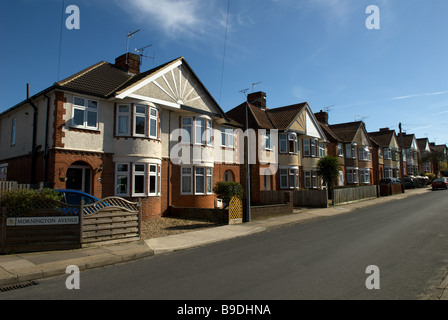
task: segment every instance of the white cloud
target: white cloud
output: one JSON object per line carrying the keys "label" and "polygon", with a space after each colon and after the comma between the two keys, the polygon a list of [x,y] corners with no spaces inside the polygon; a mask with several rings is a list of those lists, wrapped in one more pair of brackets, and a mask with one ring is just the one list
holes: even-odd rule
{"label": "white cloud", "polygon": [[391,99],[393,100],[399,100],[413,98],[427,96],[431,96],[447,94],[448,92],[448,91],[439,91],[437,92],[427,93],[419,94],[415,94],[403,96],[395,97]]}
{"label": "white cloud", "polygon": [[[138,0],[118,1],[116,3],[126,10],[131,16],[135,18],[141,23],[148,23],[152,26],[160,29],[168,36],[175,38],[183,37],[188,35],[193,37],[197,34],[202,34],[210,31],[212,26],[211,21],[215,21],[215,25],[220,25],[220,20],[222,17],[220,11],[215,8],[215,1],[189,0]],[[217,19],[212,19],[211,14],[215,14]]]}

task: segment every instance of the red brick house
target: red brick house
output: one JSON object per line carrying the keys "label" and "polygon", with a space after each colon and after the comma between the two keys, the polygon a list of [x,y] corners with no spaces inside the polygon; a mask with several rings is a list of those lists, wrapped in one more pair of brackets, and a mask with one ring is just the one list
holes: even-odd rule
{"label": "red brick house", "polygon": [[[68,78],[58,82],[0,114],[0,172],[3,179],[30,184],[44,182],[50,187],[82,190],[99,198],[118,196],[135,200],[141,198],[145,218],[158,217],[168,213],[170,206],[213,208],[215,204],[214,185],[223,179],[240,181],[240,170],[236,155],[233,131],[239,125],[230,121],[182,56],[145,72],[140,72],[140,56],[129,53],[117,58],[114,64],[102,61]],[[186,150],[181,161],[171,161],[179,156],[173,150]],[[186,156],[188,149],[196,150]]]}

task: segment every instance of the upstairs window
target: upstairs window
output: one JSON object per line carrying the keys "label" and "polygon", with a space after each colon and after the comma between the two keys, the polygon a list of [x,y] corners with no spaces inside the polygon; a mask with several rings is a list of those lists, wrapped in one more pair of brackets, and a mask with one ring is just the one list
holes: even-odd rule
{"label": "upstairs window", "polygon": [[158,137],[158,110],[154,108],[150,108],[149,119],[149,137],[152,138],[157,139]]}
{"label": "upstairs window", "polygon": [[145,137],[146,135],[147,119],[147,110],[146,106],[136,105],[134,108],[134,136],[140,136]]}
{"label": "upstairs window", "polygon": [[338,143],[337,148],[337,153],[338,157],[343,157],[343,145],[342,143]]}
{"label": "upstairs window", "polygon": [[94,130],[98,129],[98,102],[93,100],[86,99],[77,97],[74,97],[73,103],[72,118],[72,125],[75,127],[87,129],[94,129]]}
{"label": "upstairs window", "polygon": [[118,105],[117,108],[117,125],[116,130],[117,135],[123,135],[127,136],[130,135],[130,129],[129,131],[130,125],[130,105]]}
{"label": "upstairs window", "polygon": [[233,129],[231,128],[226,127],[222,127],[221,130],[221,145],[224,147],[233,147],[234,145],[233,141],[234,143]]}

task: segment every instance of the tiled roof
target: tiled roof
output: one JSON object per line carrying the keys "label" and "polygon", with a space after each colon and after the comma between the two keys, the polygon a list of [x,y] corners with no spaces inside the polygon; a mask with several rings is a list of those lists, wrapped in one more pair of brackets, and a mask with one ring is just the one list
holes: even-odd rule
{"label": "tiled roof", "polygon": [[113,94],[117,89],[128,81],[133,76],[112,64],[102,61],[68,78],[58,82],[54,85],[57,87],[77,92],[106,98]]}
{"label": "tiled roof", "polygon": [[372,140],[377,143],[380,147],[389,147],[391,141],[393,136],[395,135],[395,131],[393,130],[388,130],[386,131],[370,132],[368,133],[371,139]]}
{"label": "tiled roof", "polygon": [[[269,109],[263,110],[255,105],[249,104],[249,110],[259,128],[268,129],[272,129],[285,130],[291,123],[296,117],[306,104],[306,103],[297,104],[273,109]],[[246,103],[242,103],[242,104],[227,112],[227,116],[239,123],[243,125],[245,124],[245,109]]]}
{"label": "tiled roof", "polygon": [[429,147],[429,142],[428,138],[418,138],[420,139],[416,139],[417,143],[417,145],[419,149],[421,152],[425,151],[425,150],[428,144]]}
{"label": "tiled roof", "polygon": [[325,134],[328,140],[332,142],[338,141],[339,142],[344,141],[342,138],[337,135],[337,133],[332,130],[328,124],[325,124],[321,122],[319,123]]}
{"label": "tiled roof", "polygon": [[306,102],[302,103],[273,109],[267,109],[266,112],[269,118],[276,129],[282,130],[286,129],[297,116],[298,114],[303,108],[306,104]]}
{"label": "tiled roof", "polygon": [[[402,135],[403,147],[406,148],[410,148],[412,144],[412,141],[414,137],[414,134],[404,134]],[[399,134],[398,137],[399,139]]]}
{"label": "tiled roof", "polygon": [[362,121],[355,121],[357,122],[352,122],[333,125],[329,125],[330,129],[334,131],[333,132],[337,134],[343,142],[352,142],[359,128],[362,124]]}

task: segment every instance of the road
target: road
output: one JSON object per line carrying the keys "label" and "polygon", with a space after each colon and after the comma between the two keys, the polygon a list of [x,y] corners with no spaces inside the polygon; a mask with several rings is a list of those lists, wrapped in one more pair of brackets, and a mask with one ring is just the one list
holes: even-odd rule
{"label": "road", "polygon": [[[448,262],[448,192],[441,190],[414,196],[403,200],[391,202],[320,220],[306,222],[245,237],[193,249],[155,256],[139,261],[86,271],[80,273],[80,290],[68,290],[65,285],[66,277],[43,280],[36,286],[0,293],[0,299],[121,299],[236,300],[243,299],[247,300],[346,299],[384,299],[388,300],[405,299],[424,299],[446,274]],[[367,289],[366,280],[371,274],[366,272],[367,266],[377,266],[379,271],[376,283],[380,289]]]}

